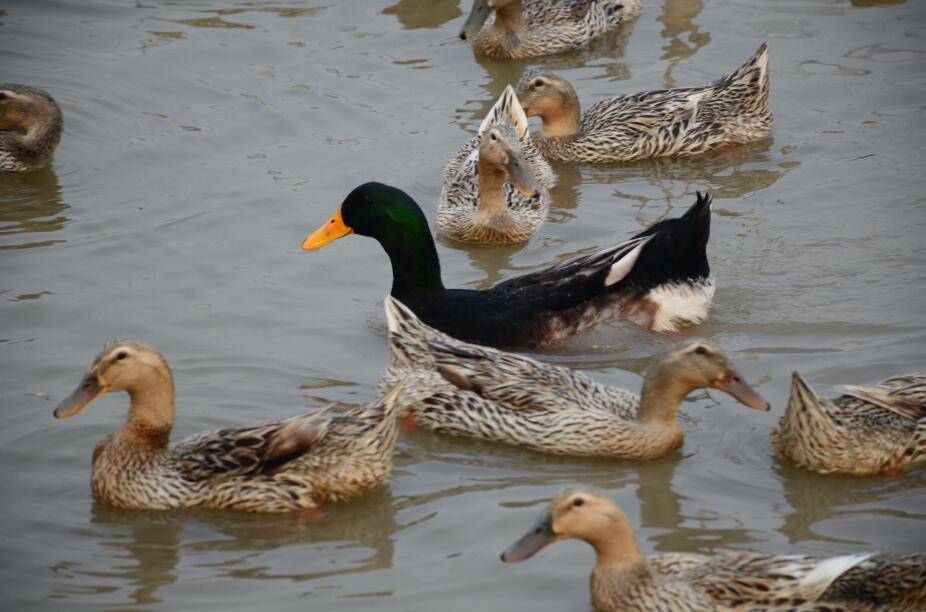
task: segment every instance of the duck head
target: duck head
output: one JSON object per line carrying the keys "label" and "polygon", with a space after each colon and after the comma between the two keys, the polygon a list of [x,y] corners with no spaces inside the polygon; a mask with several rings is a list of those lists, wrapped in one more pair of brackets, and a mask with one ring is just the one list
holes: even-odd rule
{"label": "duck head", "polygon": [[149,391],[168,393],[172,400],[173,388],[173,381],[170,369],[163,357],[156,349],[138,341],[121,340],[107,344],[93,361],[76,389],[55,408],[54,413],[55,418],[65,418],[75,415],[104,394],[114,391],[127,391],[132,397]]}
{"label": "duck head", "polygon": [[502,174],[509,179],[518,191],[527,198],[540,197],[540,187],[534,177],[524,157],[521,142],[514,128],[507,125],[494,125],[483,134],[479,147],[479,167],[480,175],[484,176],[489,172],[494,172]]}
{"label": "duck head", "polygon": [[568,490],[558,496],[543,512],[531,528],[517,541],[502,553],[501,560],[507,563],[516,563],[531,557],[550,544],[563,539],[574,538],[589,542],[601,555],[606,552],[627,562],[635,561],[639,555],[633,530],[626,515],[613,501],[603,495],[583,490]]}

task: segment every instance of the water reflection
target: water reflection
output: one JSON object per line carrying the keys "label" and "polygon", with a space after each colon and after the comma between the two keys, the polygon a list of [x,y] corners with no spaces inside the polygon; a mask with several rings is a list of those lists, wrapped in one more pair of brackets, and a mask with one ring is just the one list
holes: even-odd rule
{"label": "water reflection", "polygon": [[[395,15],[406,30],[424,28],[438,28],[450,21],[462,15],[459,5],[459,0],[401,0],[395,4],[383,10],[382,14]],[[464,4],[468,0],[463,0]]]}
{"label": "water reflection", "polygon": [[[899,509],[888,509],[884,506],[904,491],[926,486],[926,475],[922,472],[912,472],[900,477],[862,477],[819,474],[785,464],[779,460],[774,467],[784,487],[784,497],[790,508],[782,507],[783,523],[779,531],[787,537],[790,544],[795,545],[808,541],[821,541],[863,544],[871,540],[870,535],[855,533],[848,520],[867,512],[884,515],[886,520],[897,521],[900,517],[920,521],[926,519],[926,513],[908,514]],[[824,522],[837,522],[846,521],[849,538],[841,538],[818,532]]]}
{"label": "water reflection", "polygon": [[670,40],[662,47],[664,52],[660,59],[670,60],[664,74],[665,88],[675,88],[676,84],[673,74],[677,66],[683,59],[694,56],[699,50],[711,41],[711,33],[699,31],[700,26],[693,24],[694,19],[699,16],[703,8],[703,2],[699,0],[664,0],[662,14],[657,19],[665,25],[660,35]]}
{"label": "water reflection", "polygon": [[0,173],[0,250],[33,248],[46,246],[63,241],[50,237],[32,236],[30,235],[60,231],[70,220],[63,214],[70,206],[61,199],[61,190],[57,176],[53,170],[47,168],[39,171],[24,173]]}
{"label": "water reflection", "polygon": [[438,233],[437,242],[446,248],[464,252],[469,256],[470,265],[486,273],[486,277],[475,284],[473,288],[488,288],[508,276],[502,272],[514,269],[511,260],[512,256],[524,249],[528,242],[509,245],[487,245],[464,243]]}
{"label": "water reflection", "polygon": [[[302,513],[266,515],[201,510],[170,512],[127,511],[100,504],[93,504],[91,520],[94,530],[74,529],[75,536],[95,539],[108,554],[92,556],[109,566],[88,568],[81,561],[61,560],[52,569],[55,573],[92,581],[94,586],[57,583],[50,596],[56,599],[77,597],[76,593],[91,593],[125,589],[129,600],[140,606],[161,602],[157,591],[178,581],[178,566],[185,560],[187,566],[206,567],[217,577],[302,581],[389,569],[393,564],[395,535],[402,529],[395,521],[395,504],[388,490],[381,489],[359,501],[330,508],[325,518],[311,518]],[[300,571],[284,574],[254,560],[259,552],[273,550],[285,546],[295,547],[290,556]],[[312,547],[332,543],[337,546],[325,546],[325,555],[313,554]],[[219,552],[220,563],[212,563],[209,556]],[[357,560],[357,549],[370,552]]]}
{"label": "water reflection", "polygon": [[680,200],[680,204],[687,207],[696,190],[709,191],[718,199],[738,199],[771,186],[787,173],[800,166],[800,161],[785,157],[792,151],[787,148],[781,149],[776,156],[772,150],[775,141],[770,137],[754,143],[724,148],[704,155],[678,158],[660,158],[638,162],[633,166],[617,166],[601,167],[588,170],[587,181],[615,185],[615,195],[640,203],[641,207],[653,199],[622,191],[619,184],[642,179],[658,189],[665,200],[672,204]]}

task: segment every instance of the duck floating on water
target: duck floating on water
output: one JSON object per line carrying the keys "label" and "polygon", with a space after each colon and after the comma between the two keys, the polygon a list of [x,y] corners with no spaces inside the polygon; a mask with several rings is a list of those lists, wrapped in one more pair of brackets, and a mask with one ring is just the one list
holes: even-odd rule
{"label": "duck floating on water", "polygon": [[[645,556],[641,553],[630,520],[617,505],[607,497],[586,490],[569,490],[559,495],[541,515],[532,528],[501,555],[502,560],[511,563],[522,562],[553,542],[570,538],[586,541],[594,547],[598,559],[590,580],[591,599],[595,608],[604,612],[668,610],[714,611],[719,610],[852,610],[869,609],[864,594],[852,595],[852,587],[863,586],[866,580],[877,580],[885,565],[891,566],[891,557],[877,561],[877,556],[866,553],[820,559],[805,555],[776,555],[752,552],[733,552],[710,557],[698,554],[678,553]],[[832,601],[840,603],[827,604],[830,589],[834,589]]]}
{"label": "duck floating on water", "polygon": [[802,467],[823,473],[841,473],[861,475],[898,472],[926,465],[926,373],[914,373],[889,378],[876,385],[843,386],[837,388],[844,394],[834,399],[820,398],[798,373],[793,372],[790,397],[786,411],[771,435],[772,443],[778,454]]}
{"label": "duck floating on water", "polygon": [[645,375],[641,395],[599,384],[580,372],[511,353],[460,342],[423,324],[412,312],[390,296],[386,298],[390,351],[389,367],[380,384],[387,389],[404,379],[405,383],[398,402],[414,424],[440,433],[484,439],[553,454],[643,460],[662,457],[683,444],[684,435],[677,421],[678,407],[693,389],[710,387],[723,391],[750,408],[768,410],[768,405],[744,380],[722,352],[702,342],[674,350],[658,358]]}
{"label": "duck floating on water", "polygon": [[8,83],[0,85],[0,170],[11,172],[26,172],[40,169],[48,165],[59,142],[63,126],[62,114],[55,100],[43,90],[28,86]]}
{"label": "duck floating on water", "polygon": [[483,121],[477,133],[444,168],[441,194],[438,205],[436,224],[439,231],[459,240],[470,242],[510,244],[527,240],[544,222],[550,203],[550,189],[556,183],[552,169],[533,145],[526,117],[510,84]]}
{"label": "duck floating on water", "polygon": [[550,347],[602,320],[619,316],[656,331],[670,331],[705,319],[714,291],[706,253],[710,224],[710,197],[698,194],[697,201],[682,217],[660,221],[631,239],[610,248],[504,281],[486,290],[446,289],[443,285],[436,248],[423,212],[412,198],[399,189],[379,183],[366,183],[352,190],[335,214],[301,244],[304,250],[315,250],[352,233],[375,238],[390,257],[393,273],[392,294],[427,324],[462,341],[497,347]]}
{"label": "duck floating on water", "polygon": [[623,22],[637,16],[641,12],[638,0],[474,0],[471,11],[460,33],[461,40],[472,39],[475,52],[481,55],[505,59],[517,59],[559,53],[583,47],[592,40],[615,29]]}
{"label": "duck floating on water", "polygon": [[747,143],[769,135],[773,121],[767,105],[769,89],[768,48],[764,42],[754,56],[738,69],[708,86],[654,91],[620,96],[599,102],[581,111],[576,91],[568,81],[552,73],[530,71],[518,82],[517,95],[527,116],[541,116],[542,128],[534,137],[535,144],[545,158],[551,161],[595,163],[625,162],[655,157],[700,154],[725,145]]}
{"label": "duck floating on water", "polygon": [[93,451],[92,489],[95,500],[126,509],[222,508],[255,512],[280,512],[315,509],[321,504],[348,500],[383,483],[391,472],[397,429],[394,413],[398,387],[369,406],[354,408],[342,414],[332,413],[329,408],[308,414],[270,422],[197,434],[185,439],[170,448],[169,441],[174,421],[174,385],[171,370],[162,355],[149,345],[137,341],[123,340],[107,344],[94,360],[76,390],[55,409],[57,419],[73,416],[107,392],[128,391],[131,401],[128,419],[121,428],[104,439]]}

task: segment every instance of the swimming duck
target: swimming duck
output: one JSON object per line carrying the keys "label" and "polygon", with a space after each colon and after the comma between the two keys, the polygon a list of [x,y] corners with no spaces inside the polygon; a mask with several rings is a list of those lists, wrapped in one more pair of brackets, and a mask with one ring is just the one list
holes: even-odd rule
{"label": "swimming duck", "polygon": [[657,359],[646,375],[640,396],[624,390],[598,384],[581,372],[540,362],[530,358],[458,341],[423,324],[411,311],[389,295],[386,299],[390,349],[389,367],[380,384],[388,389],[401,379],[407,381],[398,401],[414,423],[436,432],[485,439],[554,454],[646,460],[661,457],[682,445],[684,435],[676,419],[681,402],[692,390],[709,387],[719,389],[751,408],[768,410],[768,404],[747,384],[722,352],[706,343],[695,343],[669,352]]}
{"label": "swimming duck", "polygon": [[771,435],[773,445],[779,454],[802,467],[824,473],[842,473],[862,475],[881,473],[894,473],[926,464],[926,372],[893,377],[871,386],[846,386],[837,388],[844,394],[834,399],[818,397],[798,373],[793,372],[790,397],[786,411]]}
{"label": "swimming duck", "polygon": [[[690,554],[642,555],[628,517],[613,501],[602,495],[583,490],[570,490],[559,495],[542,514],[532,528],[501,555],[503,562],[516,563],[531,557],[550,543],[567,538],[581,539],[592,545],[596,551],[597,563],[591,575],[590,585],[592,602],[596,609],[604,611],[629,611],[674,610],[709,611],[733,609],[766,610],[821,609],[808,605],[818,601],[830,585],[848,570],[870,558],[869,554],[845,555],[822,560],[804,555],[775,555],[751,552],[734,552],[711,557]],[[824,609],[848,609],[830,605]]]}
{"label": "swimming duck", "polygon": [[398,387],[370,406],[354,408],[342,414],[331,413],[330,407],[310,414],[253,425],[202,433],[186,438],[170,449],[169,441],[174,419],[174,385],[171,370],[162,355],[151,346],[137,341],[125,340],[108,343],[92,363],[76,390],[58,405],[53,414],[58,418],[72,417],[101,396],[112,391],[127,391],[131,399],[129,416],[122,428],[106,437],[93,451],[92,489],[95,500],[127,509],[220,508],[259,512],[279,512],[313,509],[324,503],[347,500],[384,482],[391,470],[397,430],[394,414]]}
{"label": "swimming duck", "polygon": [[39,169],[49,164],[55,149],[60,139],[63,125],[61,111],[52,97],[42,90],[27,86],[7,83],[0,85],[0,170],[12,172],[25,172]]}
{"label": "swimming duck", "polygon": [[442,189],[437,210],[437,229],[454,238],[468,242],[509,244],[527,240],[545,220],[550,201],[549,189],[555,184],[554,172],[532,144],[526,117],[512,87],[508,85],[481,125],[477,133],[444,168]]}
{"label": "swimming duck", "polygon": [[724,145],[744,143],[759,139],[770,132],[773,121],[767,106],[769,87],[767,44],[763,43],[755,55],[741,67],[725,77],[705,87],[663,90],[620,96],[599,102],[581,112],[577,93],[569,82],[553,73],[527,72],[518,83],[517,94],[527,116],[541,116],[542,128],[534,137],[538,149],[548,160],[567,162],[623,162],[663,156],[700,154]]}
{"label": "swimming duck", "polygon": [[[617,28],[622,22],[639,14],[640,6],[637,0],[571,0],[566,2],[554,0],[474,0],[471,11],[459,35],[462,40],[472,39],[475,53],[497,58],[516,59],[558,53],[583,47],[593,39]],[[494,19],[484,26],[493,11]]]}
{"label": "swimming duck", "polygon": [[613,247],[502,282],[486,290],[446,289],[442,283],[438,255],[424,215],[415,201],[400,189],[377,183],[367,183],[352,190],[336,213],[302,243],[303,250],[315,250],[351,233],[377,238],[391,260],[393,275],[391,294],[429,325],[458,339],[490,346],[544,347],[554,345],[603,319],[620,316],[657,331],[670,331],[705,318],[714,292],[706,254],[710,223],[710,198],[699,195],[697,201],[682,217],[660,221],[631,239]]}

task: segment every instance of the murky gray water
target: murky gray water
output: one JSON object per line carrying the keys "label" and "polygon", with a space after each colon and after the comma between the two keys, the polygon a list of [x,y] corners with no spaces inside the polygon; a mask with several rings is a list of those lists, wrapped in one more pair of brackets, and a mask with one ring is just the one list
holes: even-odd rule
{"label": "murky gray water", "polygon": [[[43,86],[61,103],[67,127],[51,171],[0,178],[0,597],[3,609],[154,609],[495,610],[586,609],[591,549],[565,543],[520,566],[502,566],[497,554],[526,528],[543,502],[565,484],[584,483],[606,489],[632,517],[645,551],[719,551],[744,548],[822,553],[926,549],[926,473],[890,478],[826,478],[794,470],[772,458],[767,434],[785,406],[790,371],[797,368],[816,386],[869,381],[926,366],[926,222],[923,167],[926,130],[926,5],[920,2],[819,0],[643,1],[643,16],[629,29],[584,51],[541,61],[574,82],[585,104],[615,93],[706,83],[742,63],[764,39],[771,45],[773,136],[763,142],[693,160],[581,169],[562,168],[550,221],[525,247],[484,248],[439,247],[448,285],[484,286],[585,248],[609,245],[659,218],[685,210],[697,188],[717,195],[710,253],[719,286],[710,321],[694,332],[724,347],[773,405],[772,414],[749,411],[722,396],[697,395],[683,407],[686,445],[670,457],[644,464],[552,458],[504,447],[413,432],[400,438],[395,475],[387,489],[332,511],[322,522],[210,512],[170,514],[123,512],[92,503],[89,486],[90,450],[125,417],[127,397],[108,397],[71,421],[55,421],[50,413],[107,338],[142,337],[163,350],[174,370],[179,393],[177,435],[301,412],[331,400],[368,402],[386,356],[380,303],[390,284],[388,262],[372,239],[348,238],[310,255],[297,248],[357,183],[376,178],[410,190],[433,220],[441,166],[467,138],[501,90],[528,66],[478,59],[455,38],[463,15],[455,0],[263,2],[142,0],[136,3],[21,1],[0,3],[0,80]],[[677,341],[618,322],[543,357],[590,371],[600,381],[636,389],[648,360]]]}

